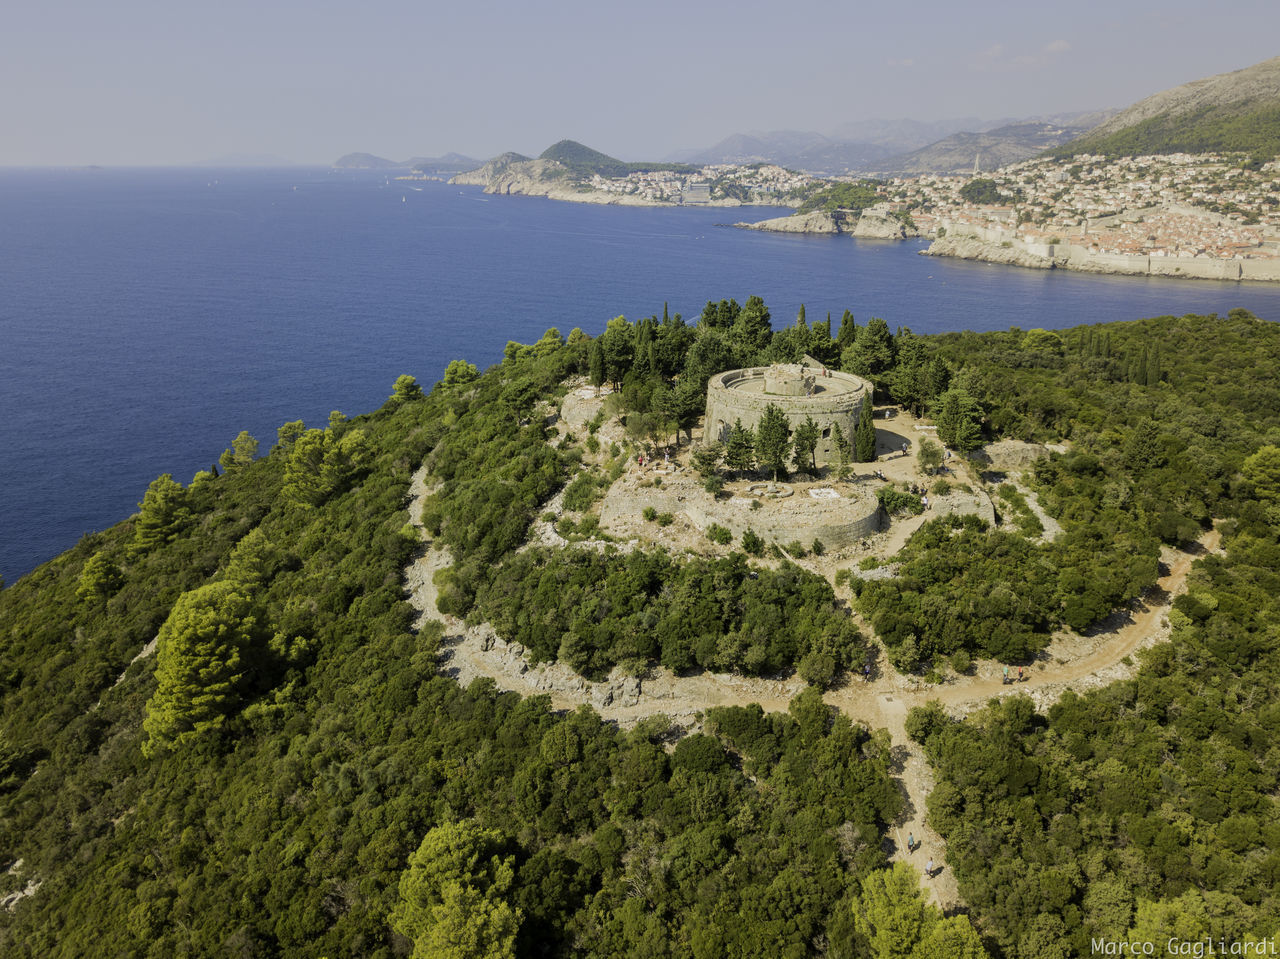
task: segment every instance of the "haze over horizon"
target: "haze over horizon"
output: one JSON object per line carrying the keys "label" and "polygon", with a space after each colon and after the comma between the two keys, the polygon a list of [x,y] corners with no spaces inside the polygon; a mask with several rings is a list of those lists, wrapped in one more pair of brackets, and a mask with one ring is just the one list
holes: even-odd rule
{"label": "haze over horizon", "polygon": [[358,150],[396,159],[457,152],[484,159],[510,149],[533,155],[568,137],[624,159],[652,159],[710,145],[734,133],[786,129],[830,132],[846,122],[878,118],[1021,117],[1126,106],[1156,91],[1210,75],[1239,69],[1279,54],[1280,8],[1273,0],[1239,0],[1229,17],[1208,17],[1189,0],[1132,6],[1083,0],[1068,8],[989,3],[966,7],[929,0],[892,10],[806,0],[786,6],[716,1],[689,8],[666,0],[628,9],[574,0],[536,6],[493,0],[449,8],[386,0],[367,5],[289,0],[266,6],[239,0],[212,7],[181,9],[151,0],[124,0],[111,6],[71,0],[14,8],[0,38],[0,75],[11,94],[0,103],[0,166],[187,165],[217,158],[273,156],[292,163],[321,164]]}

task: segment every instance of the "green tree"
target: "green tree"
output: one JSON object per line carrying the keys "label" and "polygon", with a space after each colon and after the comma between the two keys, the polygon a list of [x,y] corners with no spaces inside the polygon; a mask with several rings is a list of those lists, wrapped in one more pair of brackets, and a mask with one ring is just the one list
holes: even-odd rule
{"label": "green tree", "polygon": [[969,203],[983,205],[995,205],[1004,202],[1006,198],[1000,193],[997,183],[991,178],[972,178],[961,187],[959,193],[960,197]]}
{"label": "green tree", "polygon": [[264,638],[261,616],[243,584],[225,580],[201,586],[180,596],[158,634],[156,669],[157,689],[147,704],[143,728],[149,737],[142,747],[148,757],[159,750],[179,746],[209,730],[219,728],[238,704],[247,664]]}
{"label": "green tree", "polygon": [[160,476],[150,484],[142,502],[138,504],[141,510],[135,523],[135,535],[127,551],[130,557],[135,557],[146,553],[177,538],[190,520],[187,491],[172,478],[171,474],[166,473]]}
{"label": "green tree", "polygon": [[776,404],[770,403],[766,408],[757,426],[756,435],[756,447],[761,463],[772,472],[774,480],[778,479],[779,474],[785,474],[786,460],[791,441],[789,425],[785,414]]}
{"label": "green tree", "polygon": [[539,340],[533,344],[533,354],[538,358],[544,357],[556,352],[564,346],[565,340],[558,328],[553,327],[547,329]]}
{"label": "green tree", "polygon": [[403,374],[396,379],[393,388],[393,392],[389,399],[397,405],[422,398],[423,392],[413,375]]}
{"label": "green tree", "polygon": [[816,470],[816,447],[821,437],[821,432],[817,424],[810,416],[806,415],[804,422],[798,425],[794,431],[793,448],[793,462],[798,470],[812,469]]}
{"label": "green tree", "polygon": [[921,442],[917,455],[919,466],[926,474],[932,474],[940,467],[943,461],[943,451],[940,445],[930,440],[926,439]]}
{"label": "green tree", "polygon": [[479,371],[475,365],[461,359],[456,359],[447,364],[442,381],[444,386],[450,388],[465,385],[474,381],[479,377]]}
{"label": "green tree", "polygon": [[725,452],[724,444],[717,442],[707,446],[700,446],[694,450],[691,456],[691,462],[697,472],[705,479],[714,475]]}
{"label": "green tree", "polygon": [[836,475],[843,480],[848,476],[852,452],[851,445],[840,426],[837,422],[833,427],[832,437],[836,455]]}
{"label": "green tree", "polygon": [[854,442],[854,449],[856,462],[874,462],[877,457],[877,443],[873,408],[871,396],[867,395],[861,406],[859,420],[855,431]]}
{"label": "green tree", "polygon": [[277,430],[277,448],[287,451],[292,445],[305,431],[305,426],[302,419],[283,423]]}
{"label": "green tree", "polygon": [[739,472],[744,472],[752,469],[755,463],[755,446],[752,431],[743,427],[740,420],[736,420],[727,438],[725,445],[725,462],[729,469]]}
{"label": "green tree", "polygon": [[601,345],[605,379],[619,388],[623,379],[630,370],[634,357],[634,344],[635,336],[632,324],[622,315],[608,321],[605,330],[598,339]]}
{"label": "green tree", "polygon": [[853,314],[847,308],[842,315],[841,322],[835,342],[841,354],[856,342],[858,328]]}
{"label": "green tree", "polygon": [[752,295],[747,301],[733,323],[731,335],[749,355],[757,353],[767,348],[773,334],[770,313],[762,298]]}
{"label": "green tree", "polygon": [[602,340],[598,337],[591,341],[588,353],[588,376],[592,385],[599,387],[605,382],[605,361]]}
{"label": "green tree", "polygon": [[391,925],[414,942],[413,956],[423,959],[511,959],[515,954],[515,940],[522,914],[507,901],[515,880],[514,857],[502,854],[503,838],[496,830],[485,830],[471,819],[431,828],[411,856],[399,883],[399,899],[390,916]]}
{"label": "green tree", "polygon": [[1269,445],[1261,448],[1245,460],[1241,468],[1242,474],[1254,489],[1255,496],[1262,502],[1270,504],[1280,502],[1280,447]]}
{"label": "green tree", "polygon": [[228,472],[245,468],[252,463],[257,454],[259,443],[248,431],[241,431],[232,442],[231,448],[223,452],[219,459],[219,465]]}
{"label": "green tree", "polygon": [[895,342],[886,322],[880,318],[872,318],[865,327],[858,330],[854,344],[842,352],[841,365],[843,370],[878,382],[893,365],[896,357]]}
{"label": "green tree", "polygon": [[978,934],[965,914],[939,919],[929,927],[911,954],[912,959],[987,959],[987,953]]}
{"label": "green tree", "polygon": [[78,599],[85,602],[93,602],[107,599],[121,588],[124,581],[119,567],[107,554],[100,552],[95,554],[85,563],[77,583],[76,594]]}
{"label": "green tree", "polygon": [[328,420],[328,428],[334,430],[346,423],[348,419],[347,416],[337,409],[330,412]]}
{"label": "green tree", "polygon": [[909,959],[929,928],[941,918],[940,913],[926,902],[920,888],[920,878],[913,868],[899,861],[890,868],[876,871],[863,879],[861,892],[853,902],[854,929],[865,940],[874,959]]}
{"label": "green tree", "polygon": [[963,452],[970,451],[982,445],[981,412],[977,403],[967,391],[959,387],[952,387],[938,398],[935,418],[939,439],[947,445]]}

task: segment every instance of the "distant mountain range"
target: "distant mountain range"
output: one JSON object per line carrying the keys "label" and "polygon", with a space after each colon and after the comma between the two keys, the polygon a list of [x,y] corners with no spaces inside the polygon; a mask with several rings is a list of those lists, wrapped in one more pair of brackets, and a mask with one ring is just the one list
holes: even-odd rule
{"label": "distant mountain range", "polygon": [[932,122],[879,119],[846,123],[829,135],[808,131],[779,131],[733,135],[708,148],[674,153],[669,158],[698,164],[769,162],[819,175],[873,173],[969,172],[978,153],[985,155],[981,165],[986,169],[1032,157],[1077,136],[1116,111],[1106,110],[1023,119],[983,120],[972,116]]}
{"label": "distant mountain range", "polygon": [[1181,152],[1257,152],[1273,156],[1280,153],[1280,56],[1240,70],[1196,80],[1147,97],[1054,151],[1060,155],[1095,153],[1130,155]]}
{"label": "distant mountain range", "polygon": [[[591,172],[615,178],[637,170],[679,169],[681,165],[772,163],[817,175],[967,173],[975,167],[989,171],[1048,152],[1062,157],[1079,153],[1134,154],[1221,151],[1280,155],[1280,56],[1247,68],[1195,81],[1153,95],[1122,111],[1108,110],[989,121],[971,117],[931,122],[880,119],[846,123],[828,135],[810,131],[783,130],[732,135],[710,147],[676,152],[656,163],[627,163],[568,140],[555,144],[538,158],[577,173]],[[412,158],[401,163],[364,153],[350,153],[334,163],[337,168],[386,170],[411,169],[437,173],[475,172],[482,162],[453,152],[437,158]],[[505,167],[529,158],[506,154],[494,161]]]}
{"label": "distant mountain range", "polygon": [[483,162],[457,153],[450,152],[441,157],[414,157],[404,161],[396,161],[365,153],[351,153],[341,157],[333,163],[333,167],[339,169],[384,170],[414,170],[424,173],[456,173],[475,169]]}

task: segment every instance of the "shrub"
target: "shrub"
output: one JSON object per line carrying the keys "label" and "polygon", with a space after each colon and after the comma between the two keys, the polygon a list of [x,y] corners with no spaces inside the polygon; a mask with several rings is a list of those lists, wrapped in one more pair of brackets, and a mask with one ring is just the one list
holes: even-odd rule
{"label": "shrub", "polygon": [[815,539],[812,544],[811,549],[814,556],[823,556],[825,552],[825,546],[821,540]]}
{"label": "shrub", "polygon": [[651,506],[646,506],[642,511],[643,520],[651,522],[657,519],[657,511],[655,507]]}
{"label": "shrub", "polygon": [[743,550],[749,554],[758,557],[763,555],[765,544],[762,538],[752,530],[748,530],[742,534],[741,542]]}
{"label": "shrub", "polygon": [[797,559],[802,558],[808,555],[806,548],[798,541],[794,541],[786,546],[786,550],[790,555]]}
{"label": "shrub", "polygon": [[711,541],[721,545],[727,545],[732,541],[733,535],[730,530],[713,522],[708,529],[706,535]]}

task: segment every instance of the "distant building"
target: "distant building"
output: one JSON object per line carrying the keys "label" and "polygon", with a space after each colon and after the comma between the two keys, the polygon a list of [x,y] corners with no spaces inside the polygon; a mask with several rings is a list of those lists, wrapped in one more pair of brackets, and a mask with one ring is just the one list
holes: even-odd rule
{"label": "distant building", "polygon": [[688,183],[682,192],[681,202],[685,204],[702,204],[709,203],[711,198],[711,186],[709,182],[702,181]]}

